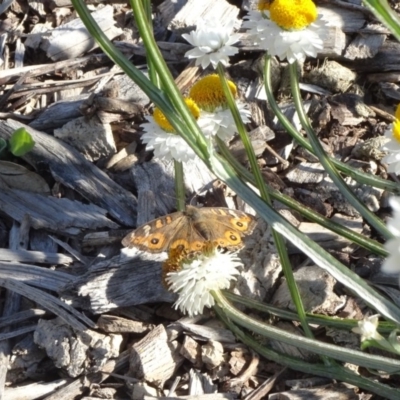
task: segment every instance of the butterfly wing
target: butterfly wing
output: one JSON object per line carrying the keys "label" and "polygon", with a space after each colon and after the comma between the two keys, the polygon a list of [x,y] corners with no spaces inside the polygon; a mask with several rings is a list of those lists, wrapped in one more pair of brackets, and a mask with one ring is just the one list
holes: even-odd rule
{"label": "butterfly wing", "polygon": [[153,220],[139,227],[123,238],[122,242],[123,246],[131,248],[135,247],[145,251],[149,251],[155,253],[166,251],[170,248],[170,243],[176,241],[175,237],[177,232],[181,231],[187,223],[187,219],[183,212],[176,212]]}
{"label": "butterfly wing", "polygon": [[238,248],[242,246],[242,237],[251,234],[255,227],[256,223],[256,219],[252,216],[244,212],[227,208],[209,207],[211,208],[205,208],[197,209],[199,214],[198,218],[196,219],[195,228],[202,236],[219,246],[230,249]]}

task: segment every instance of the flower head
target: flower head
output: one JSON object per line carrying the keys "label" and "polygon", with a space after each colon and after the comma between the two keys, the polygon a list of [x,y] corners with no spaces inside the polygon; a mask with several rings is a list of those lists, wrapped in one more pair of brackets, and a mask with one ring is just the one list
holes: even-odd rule
{"label": "flower head", "polygon": [[389,141],[382,146],[382,150],[389,152],[381,161],[389,165],[387,169],[390,173],[400,174],[400,103],[396,109],[395,116],[395,120],[391,126],[386,130],[384,134]]}
{"label": "flower head", "polygon": [[202,251],[191,256],[183,252],[172,250],[168,259],[163,266],[165,282],[169,290],[178,294],[179,297],[174,306],[190,316],[202,314],[204,307],[211,307],[216,303],[210,291],[229,288],[231,280],[235,279],[239,272],[237,268],[242,265],[236,253],[231,253],[223,252],[207,241]]}
{"label": "flower head", "polygon": [[[174,159],[180,162],[184,162],[194,158],[196,154],[182,137],[176,134],[174,129],[164,114],[157,108],[155,108],[152,117],[146,117],[147,122],[142,125],[145,131],[141,138],[143,143],[146,143],[146,150],[154,150],[154,156],[161,159]],[[200,111],[195,102],[190,99],[185,99],[185,101],[193,115],[197,120],[199,117]]]}
{"label": "flower head", "polygon": [[[199,106],[202,110],[198,122],[200,128],[206,137],[219,136],[223,141],[228,140],[233,136],[236,131],[236,125],[227,103],[220,79],[217,74],[211,74],[201,79],[193,85],[190,90],[189,95]],[[250,120],[250,112],[246,104],[237,101],[237,105],[243,122],[247,124]],[[228,85],[231,92],[235,98],[237,94],[237,88],[233,81],[228,80]]]}
{"label": "flower head", "polygon": [[185,54],[186,57],[196,59],[196,65],[201,65],[204,70],[211,63],[215,69],[220,61],[225,66],[229,65],[229,57],[238,53],[238,48],[231,46],[239,40],[240,36],[239,34],[232,34],[232,32],[235,21],[233,19],[227,26],[221,26],[220,22],[215,19],[209,19],[201,22],[197,27],[195,31],[191,31],[189,34],[182,34],[183,38],[196,48],[189,51]]}
{"label": "flower head", "polygon": [[325,23],[318,16],[315,4],[310,0],[275,0],[269,4],[264,0],[262,8],[259,3],[259,11],[251,11],[243,24],[244,28],[248,29],[250,36],[260,48],[267,51],[271,56],[277,56],[281,59],[287,59],[290,64],[297,60],[303,62],[306,56],[316,57],[318,51],[323,50],[323,41],[326,35]]}
{"label": "flower head", "polygon": [[380,335],[377,331],[379,320],[379,314],[378,314],[367,317],[360,321],[358,321],[358,327],[352,329],[353,332],[361,335],[361,343],[365,340],[371,340],[371,339],[379,341],[384,338]]}

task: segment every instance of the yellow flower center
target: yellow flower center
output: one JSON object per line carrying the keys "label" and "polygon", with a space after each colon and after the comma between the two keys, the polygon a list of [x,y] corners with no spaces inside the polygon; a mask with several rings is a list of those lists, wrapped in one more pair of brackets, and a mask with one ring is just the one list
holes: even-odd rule
{"label": "yellow flower center", "polygon": [[302,30],[316,20],[318,15],[316,7],[312,0],[273,0],[270,7],[270,19],[282,28],[286,30]]}
{"label": "yellow flower center", "polygon": [[[213,112],[216,108],[221,107],[225,109],[227,106],[226,98],[223,90],[219,76],[216,74],[211,74],[201,79],[192,86],[189,93],[190,98],[192,98],[200,108],[206,111]],[[228,85],[231,92],[235,98],[237,94],[237,90],[236,86],[232,81],[228,80]]]}
{"label": "yellow flower center", "polygon": [[[397,117],[393,124],[393,136],[396,141],[400,143],[400,119],[397,119]],[[396,117],[398,113],[396,111]],[[399,108],[398,109],[399,111]]]}
{"label": "yellow flower center", "polygon": [[262,11],[269,10],[271,6],[271,4],[273,0],[259,0],[258,3],[258,7],[257,5],[258,10]]}
{"label": "yellow flower center", "polygon": [[[165,131],[171,133],[175,133],[175,130],[170,123],[164,114],[159,108],[155,107],[153,113],[153,117],[155,122]],[[193,100],[193,99],[188,98],[184,99],[184,100],[190,111],[196,120],[199,118],[200,114],[200,110],[198,106]]]}

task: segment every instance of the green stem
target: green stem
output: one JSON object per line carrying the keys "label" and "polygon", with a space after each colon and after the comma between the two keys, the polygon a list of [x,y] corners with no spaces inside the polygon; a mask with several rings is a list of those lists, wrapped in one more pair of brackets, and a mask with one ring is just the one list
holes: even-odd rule
{"label": "green stem", "polygon": [[[272,91],[270,75],[271,75],[271,66],[270,57],[266,57],[264,68],[264,81],[267,98],[270,106],[282,125],[291,136],[303,147],[311,153],[315,155],[313,148],[307,140],[298,132],[296,130],[284,115],[275,101]],[[365,173],[357,169],[351,167],[344,163],[333,158],[329,159],[337,169],[346,175],[349,176],[358,182],[392,192],[396,194],[400,194],[400,186],[396,183]]]}
{"label": "green stem", "polygon": [[364,2],[381,22],[389,29],[391,30],[392,34],[396,37],[399,42],[400,40],[400,19],[396,13],[392,10],[387,0],[363,0]]}
{"label": "green stem", "polygon": [[[354,243],[368,250],[377,255],[387,257],[388,253],[382,244],[372,239],[368,238],[363,235],[358,233],[315,212],[309,208],[290,197],[275,190],[274,190],[267,186],[270,196],[274,199],[279,201],[285,205],[296,211],[309,220],[314,222],[344,237]],[[231,153],[228,148],[222,140],[216,138],[220,152],[228,161],[240,175],[250,183],[256,185],[255,179],[249,171],[239,163],[235,157]]]}
{"label": "green stem", "polygon": [[[145,15],[141,2],[133,0],[129,0],[131,7],[134,12],[135,19],[141,38],[146,49],[146,54],[152,61],[161,80],[164,91],[168,93],[168,97],[172,102],[175,109],[181,117],[185,125],[184,131],[178,131],[181,136],[185,138],[189,136],[189,132],[191,137],[190,143],[187,139],[190,146],[195,150],[197,154],[201,153],[203,161],[207,164],[208,144],[197,124],[195,119],[189,110],[180,93],[169,70],[166,65],[165,61],[153,37],[153,33],[146,22]],[[170,115],[165,114],[171,124]]]}
{"label": "green stem", "polygon": [[398,400],[400,397],[400,391],[376,381],[376,379],[369,379],[361,376],[346,368],[336,364],[330,365],[325,365],[306,362],[274,351],[266,347],[261,345],[235,325],[230,319],[226,317],[223,311],[216,305],[214,309],[221,319],[226,325],[236,336],[242,342],[264,357],[269,360],[288,367],[294,370],[302,372],[306,371],[311,374],[346,382],[360,388],[371,392],[390,400]]}
{"label": "green stem", "polygon": [[400,370],[400,364],[398,360],[380,356],[365,353],[355,350],[339,346],[321,342],[291,333],[254,319],[233,307],[219,291],[213,291],[212,294],[219,306],[227,317],[233,322],[243,327],[272,340],[276,340],[305,350],[314,352],[319,355],[323,355],[337,360],[365,367],[397,374]]}
{"label": "green stem", "polygon": [[[272,205],[271,201],[269,191],[260,171],[255,153],[242,120],[238,109],[225,77],[225,73],[221,64],[219,63],[217,68],[222,86],[230,109],[232,113],[240,138],[243,144],[250,163],[252,173],[254,177],[262,198],[267,204]],[[293,273],[285,242],[279,233],[272,229],[272,233],[275,245],[277,249],[282,267],[293,302],[295,306],[304,331],[308,337],[312,338],[313,334],[307,323],[304,307],[301,298]]]}
{"label": "green stem", "polygon": [[297,112],[303,128],[306,132],[309,140],[317,157],[327,173],[339,189],[341,193],[347,200],[381,235],[387,239],[392,238],[393,235],[382,221],[378,218],[358,199],[345,182],[327,156],[320,143],[316,135],[304,110],[300,92],[297,71],[297,64],[296,62],[289,65],[290,70],[292,94]]}
{"label": "green stem", "polygon": [[[244,296],[240,296],[227,291],[222,291],[223,295],[229,300],[235,303],[238,303],[252,309],[260,311],[276,317],[290,321],[297,321],[298,317],[296,313],[267,304],[261,302]],[[321,326],[326,326],[338,329],[346,330],[350,330],[353,328],[358,327],[358,320],[352,319],[347,319],[327,316],[318,314],[306,313],[307,321],[309,324]],[[393,330],[397,329],[397,325],[387,321],[380,321],[377,329],[380,334],[390,334]]]}

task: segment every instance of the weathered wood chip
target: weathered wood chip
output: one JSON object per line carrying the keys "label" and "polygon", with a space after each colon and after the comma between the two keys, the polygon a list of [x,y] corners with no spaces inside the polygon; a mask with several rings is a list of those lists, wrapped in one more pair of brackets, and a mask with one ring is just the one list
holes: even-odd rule
{"label": "weathered wood chip", "polygon": [[[98,46],[96,42],[83,23],[81,19],[78,18],[52,30],[49,37],[44,38],[41,47],[51,59],[55,61],[71,59],[78,57]],[[113,6],[108,5],[92,13],[92,16],[103,32],[110,40],[122,34],[122,29],[114,27],[115,23],[113,16]]]}
{"label": "weathered wood chip", "polygon": [[105,332],[110,333],[119,333],[124,332],[135,333],[139,334],[146,333],[155,328],[153,324],[146,323],[146,322],[131,320],[124,318],[116,316],[110,315],[101,315],[97,322],[98,327]]}
{"label": "weathered wood chip", "polygon": [[95,116],[89,119],[86,117],[81,117],[70,121],[62,127],[54,130],[54,136],[69,144],[83,154],[88,161],[97,161],[102,158],[108,158],[117,152],[110,124],[103,123]]}
{"label": "weathered wood chip", "polygon": [[163,386],[164,382],[170,378],[185,359],[179,353],[179,349],[180,345],[175,341],[170,341],[163,325],[159,325],[152,331],[148,334],[140,341],[134,344],[131,349],[129,375],[138,379],[142,379],[159,387]]}
{"label": "weathered wood chip", "polygon": [[60,141],[49,135],[12,120],[0,121],[0,137],[7,140],[16,129],[23,127],[31,134],[35,144],[34,148],[21,158],[37,169],[43,169],[44,164],[48,168],[56,180],[73,189],[80,193],[85,198],[103,208],[121,224],[129,226],[135,226],[136,220],[136,198],[129,192],[116,183],[92,163],[88,161],[77,151],[70,146]]}
{"label": "weathered wood chip", "polygon": [[86,301],[81,306],[89,309],[95,314],[107,312],[115,308],[148,303],[159,302],[174,302],[175,296],[166,290],[162,283],[162,273],[160,259],[160,255],[152,255],[141,252],[138,252],[136,257],[128,259],[117,256],[109,260],[102,261],[97,264],[88,272],[66,287],[63,296],[71,299],[74,303],[79,304],[81,295]]}
{"label": "weathered wood chip", "polygon": [[40,175],[33,171],[30,171],[26,168],[19,164],[14,163],[6,161],[0,161],[0,179],[7,184],[8,188],[19,189],[31,192],[45,194],[50,194],[50,189],[46,181]]}
{"label": "weathered wood chip", "polygon": [[[72,234],[75,232],[70,228],[83,229],[95,229],[104,227],[115,228],[120,226],[106,217],[106,210],[92,204],[88,205],[77,201],[73,201],[66,198],[57,198],[20,190],[5,189],[0,192],[0,210],[7,214],[16,221],[21,222],[26,215],[30,215],[30,220],[31,226],[35,229],[39,229],[46,228],[58,233],[67,233]],[[75,235],[81,231],[76,230]]]}

